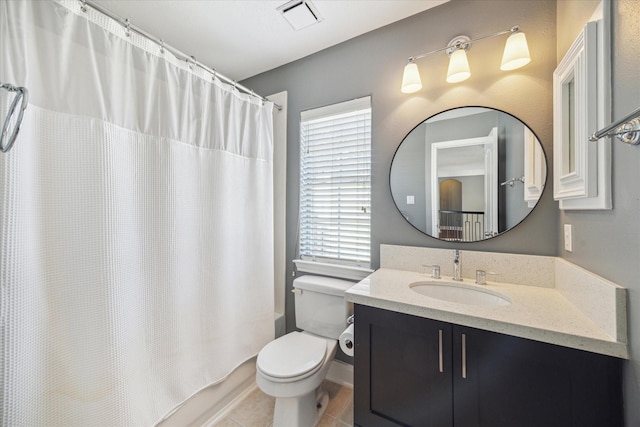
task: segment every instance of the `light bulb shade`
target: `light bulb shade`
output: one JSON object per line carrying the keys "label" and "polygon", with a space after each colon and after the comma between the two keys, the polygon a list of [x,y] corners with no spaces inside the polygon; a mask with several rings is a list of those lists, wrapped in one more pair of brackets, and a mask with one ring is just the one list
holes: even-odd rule
{"label": "light bulb shade", "polygon": [[408,62],[404,69],[401,91],[404,93],[412,93],[417,91],[421,89],[422,87],[419,71],[417,65],[413,62]]}
{"label": "light bulb shade", "polygon": [[503,55],[500,69],[504,71],[513,70],[522,67],[530,62],[531,60],[525,34],[521,32],[517,32],[510,35],[507,39]]}
{"label": "light bulb shade", "polygon": [[455,83],[463,81],[469,78],[471,74],[467,58],[466,51],[463,49],[457,49],[451,53],[450,58],[446,81],[450,83]]}

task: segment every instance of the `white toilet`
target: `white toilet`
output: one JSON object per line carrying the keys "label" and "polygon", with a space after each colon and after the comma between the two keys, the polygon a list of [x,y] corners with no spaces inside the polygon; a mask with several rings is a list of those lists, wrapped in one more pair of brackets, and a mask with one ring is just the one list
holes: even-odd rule
{"label": "white toilet", "polygon": [[335,354],[338,343],[337,339],[346,327],[346,319],[351,313],[348,305],[344,298],[344,292],[352,286],[353,282],[325,277],[307,275],[294,279],[296,326],[304,332],[292,332],[269,343],[258,354],[256,365],[256,382],[262,392],[276,398],[273,427],[312,427],[317,424],[327,407],[329,398],[326,392],[320,388]]}

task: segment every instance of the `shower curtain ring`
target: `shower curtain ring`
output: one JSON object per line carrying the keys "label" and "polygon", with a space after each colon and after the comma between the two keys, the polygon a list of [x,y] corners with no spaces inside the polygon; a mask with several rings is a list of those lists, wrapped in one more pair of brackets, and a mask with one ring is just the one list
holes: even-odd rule
{"label": "shower curtain ring", "polygon": [[130,25],[130,21],[127,17],[127,19],[125,19],[125,33],[126,37],[130,37],[131,34],[130,29],[131,23]]}
{"label": "shower curtain ring", "polygon": [[81,4],[81,11],[83,12],[87,12],[87,4],[86,0],[80,0]]}
{"label": "shower curtain ring", "polygon": [[160,39],[160,53],[163,54],[165,53],[165,43],[163,39]]}

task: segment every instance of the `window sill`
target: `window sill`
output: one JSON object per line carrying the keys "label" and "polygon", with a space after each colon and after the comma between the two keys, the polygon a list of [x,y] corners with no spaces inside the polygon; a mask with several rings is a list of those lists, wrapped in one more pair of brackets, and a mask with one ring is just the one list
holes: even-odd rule
{"label": "window sill", "polygon": [[366,268],[333,264],[302,260],[294,260],[297,271],[313,274],[318,274],[343,279],[360,281],[366,277],[374,271],[370,269]]}

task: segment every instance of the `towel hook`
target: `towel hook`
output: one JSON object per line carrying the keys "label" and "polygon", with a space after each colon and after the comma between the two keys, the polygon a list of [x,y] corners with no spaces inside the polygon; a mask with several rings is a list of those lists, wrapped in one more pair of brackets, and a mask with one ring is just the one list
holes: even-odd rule
{"label": "towel hook", "polygon": [[[11,103],[0,134],[0,151],[4,153],[8,152],[12,147],[17,137],[28,102],[28,90],[24,87],[18,87],[8,84],[0,84],[0,88],[6,89],[10,92],[17,92],[16,96]],[[20,108],[18,111],[15,127],[9,136],[6,143],[4,142],[7,135],[11,119],[14,114],[19,102],[21,102]]]}
{"label": "towel hook", "polygon": [[500,184],[502,186],[508,185],[509,187],[513,187],[516,182],[520,182],[524,183],[525,182],[524,177],[514,177]]}

